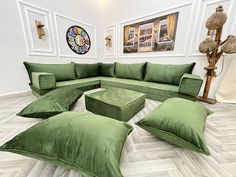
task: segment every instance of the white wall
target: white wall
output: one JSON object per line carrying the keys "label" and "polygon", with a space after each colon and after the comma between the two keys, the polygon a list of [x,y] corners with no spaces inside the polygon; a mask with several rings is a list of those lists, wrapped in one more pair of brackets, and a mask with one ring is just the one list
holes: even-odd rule
{"label": "white wall", "polygon": [[[233,12],[236,7],[236,1],[232,0],[177,0],[173,1],[153,0],[80,0],[66,0],[62,1],[54,0],[23,0],[26,2],[48,9],[52,12],[56,12],[89,24],[95,26],[97,31],[97,59],[72,58],[36,56],[28,56],[18,10],[16,0],[9,0],[7,1],[0,1],[0,20],[2,24],[0,30],[0,56],[1,60],[0,69],[0,95],[8,94],[18,92],[22,92],[30,89],[28,85],[29,80],[25,69],[22,63],[24,61],[47,63],[64,63],[72,61],[87,63],[91,63],[99,61],[108,62],[112,62],[116,61],[126,63],[132,63],[148,61],[155,63],[184,63],[197,62],[193,73],[200,75],[203,79],[205,74],[204,66],[207,66],[207,61],[205,57],[197,53],[197,46],[201,40],[205,38],[205,29],[203,25],[204,21],[221,1],[226,8],[226,12]],[[177,57],[168,54],[164,57],[160,55],[156,57],[140,57],[130,58],[126,57],[109,59],[103,59],[104,53],[104,38],[103,34],[104,26],[114,24],[120,24],[121,22],[136,18],[147,14],[156,13],[169,8],[187,3],[191,4],[180,9],[181,12],[177,29],[183,30],[176,34],[178,42],[178,50],[182,51],[183,56]],[[230,63],[230,57],[226,56],[222,74],[213,81],[210,97],[214,97],[218,84],[225,71]],[[236,15],[232,13],[228,16],[228,21],[225,27],[225,33],[232,33],[236,34],[235,21]],[[219,69],[216,71],[219,73],[221,69],[221,62],[224,60],[220,60],[218,64]],[[182,39],[186,46],[186,50],[181,43]],[[123,37],[121,35],[119,39]]]}
{"label": "white wall", "polygon": [[[28,86],[29,80],[27,74],[22,62],[25,61],[47,63],[64,63],[72,61],[79,62],[85,62],[89,63],[96,62],[96,59],[70,58],[66,58],[57,56],[53,57],[37,56],[28,56],[25,43],[23,32],[16,0],[9,0],[5,1],[0,1],[0,19],[1,23],[0,34],[0,62],[1,60],[0,69],[0,95],[3,95],[18,92],[22,92],[30,90],[29,85]],[[101,11],[100,4],[95,0],[66,0],[62,1],[54,0],[25,0],[23,1],[49,10],[52,12],[56,12],[64,15],[92,25],[96,27],[100,25],[99,11]],[[102,46],[97,45],[97,49],[98,53],[98,58],[101,54],[98,52],[101,51]],[[101,26],[100,28],[96,29],[98,34],[103,30]],[[53,26],[55,30],[55,26],[53,22]]]}
{"label": "white wall", "polygon": [[[235,14],[233,13],[236,6],[235,1],[231,0],[177,0],[173,1],[153,0],[114,0],[110,0],[104,9],[102,16],[104,26],[108,26],[112,24],[117,24],[122,28],[123,21],[127,21],[150,14],[157,14],[168,8],[175,7],[180,12],[177,26],[176,43],[176,48],[180,51],[166,52],[160,52],[154,57],[140,57],[141,54],[136,54],[137,57],[125,57],[122,53],[122,34],[118,30],[118,38],[120,45],[118,45],[118,58],[108,59],[103,59],[102,62],[111,62],[116,61],[124,63],[129,63],[149,61],[155,63],[175,63],[177,64],[195,62],[197,63],[193,72],[195,74],[199,75],[205,79],[205,71],[203,68],[208,65],[206,57],[198,52],[198,46],[200,42],[206,38],[206,29],[204,25],[207,18],[214,12],[216,7],[220,4],[224,5],[225,11],[228,15],[228,19],[224,29],[223,38],[225,38],[226,34],[232,33],[236,34],[236,28],[233,29],[233,22],[235,22]],[[224,68],[221,74],[222,67],[222,58],[217,65],[218,67],[216,73],[221,73],[218,77],[213,80],[210,92],[209,97],[213,98],[217,89],[219,82],[227,69],[231,61],[232,55],[231,57],[225,56]],[[172,54],[183,54],[183,56],[177,57]],[[162,13],[168,14],[168,10]],[[200,93],[201,96],[203,90],[203,86]],[[186,6],[180,7],[179,6],[186,4]],[[184,49],[186,44],[186,50]]]}

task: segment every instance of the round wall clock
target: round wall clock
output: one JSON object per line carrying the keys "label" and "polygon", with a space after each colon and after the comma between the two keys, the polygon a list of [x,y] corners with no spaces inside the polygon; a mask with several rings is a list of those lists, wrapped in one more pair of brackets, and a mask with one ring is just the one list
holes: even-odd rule
{"label": "round wall clock", "polygon": [[90,38],[88,34],[82,27],[78,26],[72,26],[67,30],[66,34],[66,38],[68,46],[72,49],[71,50],[78,54],[82,55],[87,53],[89,50],[91,46],[91,43]]}

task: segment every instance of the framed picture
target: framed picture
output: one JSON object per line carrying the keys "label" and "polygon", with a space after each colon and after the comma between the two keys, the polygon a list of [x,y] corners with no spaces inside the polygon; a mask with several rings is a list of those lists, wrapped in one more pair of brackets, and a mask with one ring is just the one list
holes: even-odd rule
{"label": "framed picture", "polygon": [[56,27],[57,41],[59,52],[59,56],[63,57],[74,58],[97,58],[96,37],[96,28],[93,26],[77,20],[63,15],[62,14],[54,13],[55,25]]}
{"label": "framed picture", "polygon": [[106,26],[104,29],[104,58],[117,58],[117,26],[115,23],[114,25]]}
{"label": "framed picture", "polygon": [[175,12],[170,14],[154,18],[131,24],[125,25],[123,28],[123,53],[142,53],[146,52],[167,51],[172,51],[174,50],[177,25],[179,12]]}
{"label": "framed picture", "polygon": [[46,9],[30,4],[20,0],[17,1],[24,34],[26,46],[28,54],[29,55],[39,55],[52,56],[56,56],[56,52],[54,35],[52,25],[52,20],[50,11]]}

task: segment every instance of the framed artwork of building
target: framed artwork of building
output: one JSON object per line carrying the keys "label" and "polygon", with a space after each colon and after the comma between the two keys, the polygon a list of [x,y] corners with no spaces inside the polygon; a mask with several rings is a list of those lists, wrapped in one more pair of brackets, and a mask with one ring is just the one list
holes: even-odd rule
{"label": "framed artwork of building", "polygon": [[175,42],[175,38],[177,26],[179,12],[174,12],[176,13],[169,14],[164,16],[153,18],[149,20],[142,21],[137,23],[131,24],[124,26],[123,33],[123,53],[141,53],[145,52],[166,51],[172,51],[174,50]]}

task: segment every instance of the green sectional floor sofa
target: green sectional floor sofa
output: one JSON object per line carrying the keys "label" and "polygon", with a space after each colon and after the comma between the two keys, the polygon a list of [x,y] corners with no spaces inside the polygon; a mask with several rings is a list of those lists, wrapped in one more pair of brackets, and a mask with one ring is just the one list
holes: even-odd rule
{"label": "green sectional floor sofa", "polygon": [[89,90],[102,87],[103,88],[108,88],[115,87],[133,90],[138,92],[145,93],[147,98],[162,101],[174,97],[179,97],[191,100],[195,100],[201,87],[203,80],[198,76],[191,73],[196,63],[177,65],[169,65],[148,63],[129,64],[113,63],[107,64],[103,63],[87,64],[70,63],[66,64],[44,64],[24,62],[24,64],[28,72],[30,82],[30,86],[34,95],[41,96],[54,89],[67,86],[78,88],[83,91]]}

